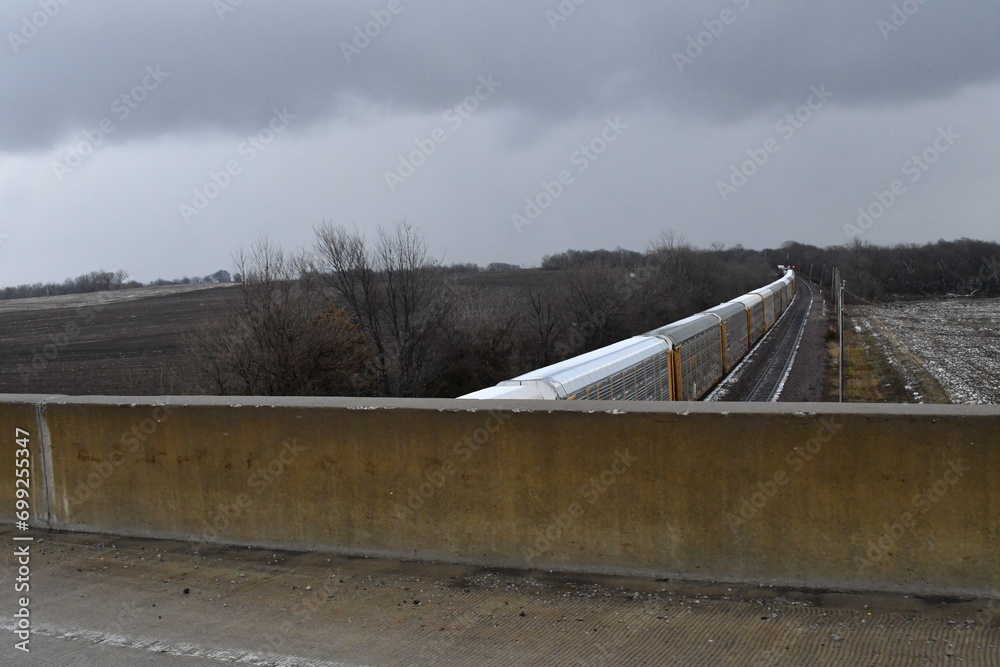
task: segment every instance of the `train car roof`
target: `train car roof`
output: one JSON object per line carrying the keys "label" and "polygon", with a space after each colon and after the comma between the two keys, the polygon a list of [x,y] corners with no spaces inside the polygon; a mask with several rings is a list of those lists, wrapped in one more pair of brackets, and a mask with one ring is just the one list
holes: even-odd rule
{"label": "train car roof", "polygon": [[758,294],[765,298],[774,296],[777,290],[773,289],[770,285],[752,291],[750,294]]}
{"label": "train car roof", "polygon": [[787,277],[781,279],[770,284],[765,287],[773,290],[771,291],[776,291],[785,287],[791,284],[792,280]]}
{"label": "train car roof", "polygon": [[645,336],[655,336],[668,341],[676,346],[711,328],[719,326],[721,319],[718,315],[701,313],[648,332]]}
{"label": "train car roof", "polygon": [[748,310],[755,306],[763,305],[763,297],[758,294],[751,293],[743,295],[732,300],[728,303],[737,303],[742,304],[745,309]]}
{"label": "train car roof", "polygon": [[529,384],[524,385],[493,386],[465,395],[458,397],[461,399],[474,399],[478,400],[499,399],[508,399],[541,400],[547,398],[539,390],[536,386]]}
{"label": "train car roof", "polygon": [[706,314],[714,314],[719,316],[722,320],[726,320],[736,315],[743,314],[745,315],[746,309],[745,305],[741,303],[727,302],[703,311]]}
{"label": "train car roof", "polygon": [[565,398],[592,384],[672,349],[668,342],[656,337],[636,336],[525,374],[501,383],[500,387],[532,382],[545,381],[551,384],[560,398]]}

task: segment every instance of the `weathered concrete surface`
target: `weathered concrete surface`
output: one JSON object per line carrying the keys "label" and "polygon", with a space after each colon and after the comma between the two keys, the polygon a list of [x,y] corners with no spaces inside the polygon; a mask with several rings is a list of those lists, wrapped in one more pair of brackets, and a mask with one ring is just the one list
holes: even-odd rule
{"label": "weathered concrete surface", "polygon": [[[45,523],[47,516],[45,501],[45,490],[43,482],[45,476],[41,445],[41,435],[37,412],[46,396],[14,396],[0,395],[0,465],[0,523],[12,524],[17,520],[19,512],[26,511],[34,519],[33,523]],[[30,504],[29,510],[17,510],[17,491],[19,487],[28,492],[31,496],[24,500]],[[22,468],[15,462],[19,459],[29,460],[28,474],[17,472]],[[27,447],[19,447],[18,440],[27,439]],[[16,452],[23,449],[28,451],[26,456]]]}
{"label": "weathered concrete surface", "polygon": [[[0,664],[41,666],[266,665],[273,667],[399,667],[417,665],[557,665],[580,667],[632,665],[1000,665],[1000,601],[929,600],[899,595],[845,594],[524,571],[342,557],[320,553],[298,553],[82,534],[34,532],[30,656],[15,650],[10,615],[0,621],[6,641],[0,645]],[[0,551],[0,609],[14,611],[11,554]],[[11,533],[0,528],[0,541],[9,543]]]}
{"label": "weathered concrete surface", "polygon": [[1000,597],[1000,409],[993,407],[567,403],[359,400],[162,399],[169,405],[131,399],[59,398],[45,401],[44,418],[51,442],[51,526],[56,528],[488,565],[853,590]]}

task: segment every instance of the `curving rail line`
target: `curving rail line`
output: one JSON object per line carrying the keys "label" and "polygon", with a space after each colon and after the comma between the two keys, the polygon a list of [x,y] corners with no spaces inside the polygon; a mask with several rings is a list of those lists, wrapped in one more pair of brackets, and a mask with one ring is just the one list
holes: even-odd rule
{"label": "curving rail line", "polygon": [[[746,400],[752,402],[773,402],[777,401],[793,366],[811,312],[813,291],[808,282],[799,280],[797,284],[805,286],[806,294],[797,293],[795,299],[783,316],[792,315],[793,319],[783,332],[782,337],[748,396]],[[791,311],[796,302],[803,297],[808,298],[805,307],[798,306],[793,313]],[[778,363],[784,359],[783,365]]]}

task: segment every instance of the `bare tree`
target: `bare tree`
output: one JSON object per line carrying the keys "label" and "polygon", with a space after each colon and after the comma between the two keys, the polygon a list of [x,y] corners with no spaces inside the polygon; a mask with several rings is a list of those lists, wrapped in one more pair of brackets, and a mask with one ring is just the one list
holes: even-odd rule
{"label": "bare tree", "polygon": [[443,323],[451,314],[455,295],[445,287],[436,263],[429,257],[424,237],[405,221],[390,230],[380,228],[374,243],[369,243],[359,231],[327,223],[316,229],[317,241],[311,271],[328,285],[345,304],[353,320],[362,330],[374,360],[379,394],[408,397],[426,395],[438,374],[443,358]]}
{"label": "bare tree", "polygon": [[553,294],[552,288],[546,289],[539,285],[530,284],[524,288],[524,324],[528,330],[525,335],[528,356],[534,366],[545,366],[555,361],[555,343],[563,332],[564,326],[559,314],[556,304],[565,300],[561,295]]}
{"label": "bare tree", "polygon": [[364,336],[342,310],[330,304],[311,274],[301,272],[302,258],[290,257],[265,238],[235,256],[236,271],[243,277],[236,300],[232,303],[222,325],[206,333],[193,347],[203,378],[215,394],[246,395],[355,395],[369,391],[364,382],[365,368],[369,361]]}
{"label": "bare tree", "polygon": [[604,265],[591,265],[583,268],[570,270],[566,278],[566,297],[563,305],[572,320],[568,332],[568,345],[557,345],[556,350],[564,358],[567,352],[578,353],[615,342],[633,333],[625,330],[624,323],[627,302],[633,294],[621,289],[620,285],[627,274],[624,269],[617,269]]}
{"label": "bare tree", "polygon": [[519,355],[523,346],[518,335],[518,324],[522,317],[521,310],[513,295],[475,289],[464,292],[454,303],[454,317],[449,320],[446,343],[447,363],[440,371],[445,395],[461,395],[499,382],[518,374]]}

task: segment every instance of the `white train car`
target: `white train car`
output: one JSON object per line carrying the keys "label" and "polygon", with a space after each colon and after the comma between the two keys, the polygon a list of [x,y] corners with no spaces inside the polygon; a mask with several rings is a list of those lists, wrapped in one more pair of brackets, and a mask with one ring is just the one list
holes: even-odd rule
{"label": "white train car", "polygon": [[672,390],[670,370],[670,344],[658,338],[637,336],[522,375],[490,388],[461,397],[478,399],[493,398],[524,398],[526,390],[543,399],[644,400],[670,400]]}
{"label": "white train car", "polygon": [[733,368],[776,322],[791,304],[795,294],[795,273],[789,269],[782,278],[766,286],[703,312],[635,337],[535,370],[499,384],[461,397],[471,399],[629,400],[699,400]]}

